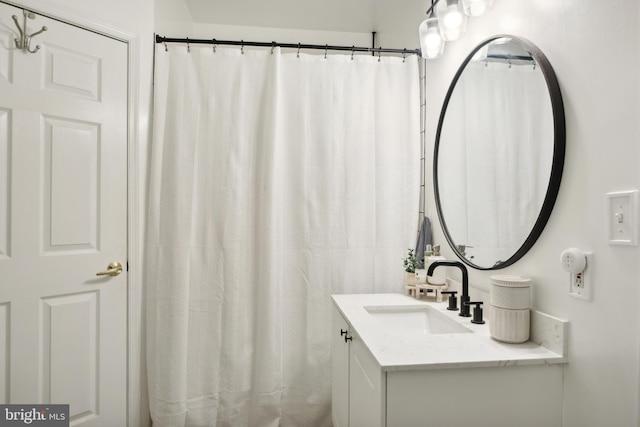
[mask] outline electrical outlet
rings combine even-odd
[[[582,272],[574,275],[573,280],[573,285],[578,288],[584,288],[583,274]]]
[[[590,301],[592,297],[592,290],[593,284],[591,280],[591,273],[593,269],[592,261],[593,253],[589,252],[584,253],[586,260],[586,265],[583,271],[572,273],[570,275],[570,281],[569,294],[573,297],[585,300]]]

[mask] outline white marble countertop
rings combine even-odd
[[[492,367],[522,365],[567,363],[567,336],[568,322],[533,310],[531,312],[531,340],[521,344],[510,344],[497,341],[490,337],[488,322],[480,325],[471,323],[469,318],[459,317],[457,311],[448,311],[446,302],[440,303],[420,300],[401,294],[346,294],[332,296],[334,303],[339,311],[357,334],[384,371],[427,369],[439,369],[469,367]],[[471,333],[442,334],[433,334],[415,338],[393,333],[380,325],[367,311],[366,306],[421,306],[428,305],[471,330]]]

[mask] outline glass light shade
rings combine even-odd
[[[483,15],[490,10],[492,6],[493,0],[462,0],[462,3],[464,12],[467,16],[476,17]]]
[[[464,34],[466,30],[466,16],[463,11],[460,0],[440,0],[436,6],[436,15],[438,19],[440,33],[445,41],[452,41],[456,40]]]
[[[438,58],[443,55],[445,42],[441,37],[438,26],[438,20],[433,15],[422,22],[419,27],[419,36],[421,49],[423,58],[432,59]]]

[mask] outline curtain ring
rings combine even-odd
[[[328,44],[325,45],[325,50],[324,59],[328,59],[327,58]]]
[[[215,38],[213,40],[212,38],[213,46],[213,53],[216,53],[217,46],[217,42]]]
[[[380,46],[378,50],[378,62],[381,62],[381,53],[382,47]]]
[[[168,47],[166,41],[163,41],[164,49],[165,47],[165,52],[168,52]]]
[[[186,39],[187,47],[187,52],[190,53],[190,44],[188,36]]]
[[[355,47],[356,46],[352,45],[351,56],[351,60],[353,60],[354,59]]]
[[[272,41],[271,54],[273,55],[275,47],[276,47],[276,42],[274,41]]]
[[[403,63],[407,62],[406,61],[406,49],[407,48],[403,49],[403,53],[402,57],[403,59]]]
[[[298,43],[297,52],[297,58],[301,57],[300,56],[300,47],[301,47],[300,43]]]

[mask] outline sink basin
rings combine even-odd
[[[379,324],[383,328],[402,335],[423,336],[438,334],[468,333],[472,331],[431,307],[427,306],[369,306],[364,308]]]

